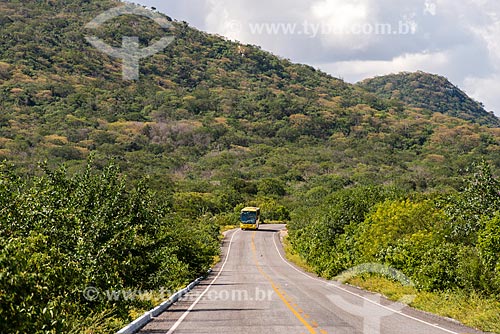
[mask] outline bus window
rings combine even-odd
[[[257,215],[256,212],[242,212],[241,215],[241,222],[244,224],[255,224],[256,219]]]

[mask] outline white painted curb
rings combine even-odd
[[[210,269],[205,276],[197,278],[196,280],[190,283],[187,287],[183,289],[178,291],[174,294],[167,300],[162,303],[158,306],[151,310],[145,313],[125,327],[118,331],[117,334],[132,334],[137,332],[154,318],[166,310],[183,296],[190,291],[202,281],[207,276],[213,271]]]

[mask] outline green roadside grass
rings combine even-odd
[[[414,308],[445,317],[454,319],[467,326],[479,329],[487,332],[500,333],[500,301],[492,298],[487,298],[477,293],[458,290],[443,292],[433,292],[419,291],[413,287],[404,286],[397,282],[392,281],[383,277],[373,276],[367,277],[355,277],[346,282],[350,284],[373,292],[377,292],[382,294],[391,300],[397,301],[407,295],[416,295],[415,299],[409,304]]]
[[[293,248],[290,243],[287,236],[286,236],[282,239],[282,243],[285,251],[285,255],[288,261],[289,261],[309,272],[313,272],[313,271],[312,267],[307,264],[300,256],[300,255],[293,250]]]
[[[409,295],[414,295],[415,299],[410,303],[410,307],[441,316],[454,319],[467,326],[487,332],[500,333],[500,300],[486,297],[474,292],[467,292],[459,290],[443,292],[434,292],[418,291],[415,287],[406,286],[383,277],[377,276],[369,276],[365,277],[355,277],[345,282],[369,291],[379,293],[391,300],[397,301]],[[287,259],[298,266],[309,272],[314,272],[310,266],[293,250],[286,236],[283,240],[283,245]]]
[[[232,225],[223,225],[225,226],[221,226],[220,231],[221,234],[225,232],[233,229],[238,227],[240,226]]]
[[[263,224],[287,224],[287,221],[281,220],[265,220]]]

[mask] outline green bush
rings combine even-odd
[[[357,238],[358,245],[363,261],[368,262],[375,260],[380,252],[385,250],[389,245],[397,243],[400,239],[418,232],[444,229],[445,215],[441,210],[435,208],[432,202],[428,201],[420,202],[407,201],[386,201],[375,206],[373,211],[359,227],[359,234]]]
[[[316,272],[330,277],[336,275],[356,262],[358,251],[354,248],[353,240],[359,224],[364,221],[371,208],[380,201],[388,197],[397,196],[391,189],[385,189],[381,187],[354,187],[340,190],[325,198],[322,204],[314,208],[300,207],[294,211],[289,226],[290,241],[295,250],[313,267]]]
[[[388,246],[383,250],[378,253],[378,258],[382,261],[391,266],[404,272],[408,275],[412,275],[415,273],[415,269],[421,266],[424,260],[424,255],[431,249],[438,245],[440,241],[432,232],[421,231],[405,237]]]
[[[269,178],[267,179],[261,179],[257,185],[258,194],[266,196],[274,196],[278,197],[283,196],[286,194],[285,185],[282,181],[278,179]]]
[[[4,333],[13,332],[26,333],[48,331],[63,332],[66,327],[65,320],[68,315],[81,310],[75,300],[77,291],[72,291],[77,283],[78,279],[78,263],[66,261],[64,254],[54,245],[49,245],[49,238],[37,232],[32,232],[25,236],[9,237],[1,237],[0,241],[3,246],[0,252],[0,266],[1,270],[0,281],[0,317],[4,320],[0,321],[0,332]]]
[[[257,206],[260,207],[261,211],[262,218],[264,222],[269,221],[287,221],[290,219],[290,215],[289,211],[286,206],[282,205],[275,199],[271,197],[259,197],[255,199],[255,201]]]
[[[484,222],[485,228],[479,233],[478,242],[478,247],[481,261],[485,268],[482,277],[489,288],[491,292],[500,293],[500,212],[495,214],[492,219],[488,219]]]
[[[145,309],[153,306],[151,300],[107,300],[102,294],[95,300],[85,299],[82,293],[88,286],[102,291],[128,289],[171,290],[176,289],[206,271],[219,251],[218,226],[211,220],[185,220],[169,210],[170,195],[151,191],[144,180],[130,185],[116,166],[110,165],[99,171],[89,165],[83,174],[68,176],[64,169],[52,170],[44,167],[45,175],[24,181],[5,169],[0,171],[0,241],[2,245],[0,253],[0,332],[65,332],[78,327],[78,323],[89,323],[105,314],[104,325],[106,331],[113,332],[119,325],[130,321],[129,311],[134,308]]]
[[[451,196],[448,200],[448,204],[445,209],[449,218],[449,228],[450,240],[460,243],[471,245],[476,245],[478,234],[484,227],[484,223],[494,216],[500,205],[500,181],[494,177],[490,167],[486,162],[482,162],[473,164],[465,180],[466,187],[461,193]]]
[[[413,277],[415,280],[418,288],[429,291],[442,290],[457,288],[458,284],[457,279],[457,255],[460,249],[459,245],[448,243],[442,243],[429,249],[423,254],[422,260],[419,266],[413,268]]]

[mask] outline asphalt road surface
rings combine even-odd
[[[481,333],[450,320],[414,310],[401,303],[391,302],[377,295],[353,287],[322,279],[304,272],[285,260],[279,237],[279,230],[283,229],[284,225],[264,225],[257,231],[248,231],[235,230],[227,232],[223,244],[223,259],[206,279],[182,299],[143,328],[140,333],[146,334],[169,333],[189,334],[198,333],[216,334],[223,333],[239,334],[263,333],[298,334],[316,333],[321,334],[330,333],[401,334],[424,333],[428,334]]]

